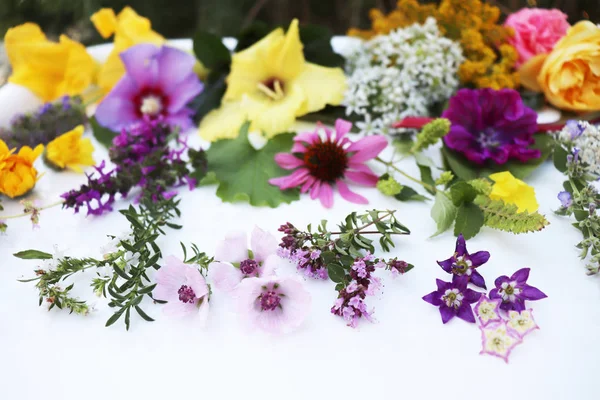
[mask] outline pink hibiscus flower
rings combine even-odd
[[[273,275],[279,258],[275,255],[278,248],[278,243],[275,237],[259,228],[255,227],[251,235],[249,252],[248,247],[247,233],[242,232],[230,233],[218,246],[215,253],[215,262],[210,265],[210,278],[217,289],[230,293],[244,279],[250,277],[261,277]]]
[[[275,156],[275,160],[282,168],[295,171],[289,176],[271,179],[270,183],[279,187],[283,190],[301,186],[301,193],[309,192],[312,199],[319,198],[324,207],[330,208],[333,204],[333,186],[336,186],[341,196],[348,201],[359,204],[367,204],[368,200],[364,197],[351,191],[348,187],[346,179],[369,187],[375,188],[378,178],[364,162],[374,159],[387,145],[387,139],[382,136],[369,136],[353,142],[345,136],[353,125],[349,122],[338,118],[335,124],[335,133],[319,124],[314,132],[299,133],[294,139],[294,145],[289,153],[279,153]],[[319,129],[325,129],[325,137],[319,136]]]

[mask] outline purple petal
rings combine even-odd
[[[448,273],[452,273],[452,265],[453,265],[455,261],[455,257],[454,256],[444,261],[437,261],[438,265],[445,271]]]
[[[495,288],[490,291],[489,296],[490,299],[501,299],[501,296],[498,294],[499,290]]]
[[[191,120],[192,111],[186,108],[184,108],[179,111],[175,113],[165,115],[163,122],[171,126],[178,126],[181,130],[183,132],[190,128],[194,125],[192,118]]]
[[[473,267],[477,267],[482,265],[486,263],[489,259],[490,257],[490,253],[486,251],[478,251],[478,252],[471,254],[470,254],[469,258],[473,265]]]
[[[114,96],[110,93],[98,106],[95,113],[95,116],[99,124],[114,131],[119,131],[139,119],[138,113],[132,101],[123,97]]]
[[[442,304],[439,309],[440,314],[442,319],[442,322],[445,324],[450,320],[456,315],[456,310],[447,306],[444,304]]]
[[[467,285],[469,281],[469,277],[465,275],[460,276],[458,275],[453,275],[452,282],[452,286],[458,288],[463,293],[466,289]]]
[[[347,184],[342,180],[340,179],[336,181],[336,185],[341,196],[341,197],[350,202],[357,204],[368,204],[368,200],[364,197],[350,190]]]
[[[467,303],[463,303],[459,309],[456,315],[461,319],[467,322],[474,323],[476,322],[475,319],[471,306]]]
[[[387,139],[383,136],[379,135],[371,136],[363,138],[358,141],[353,143],[347,150],[347,152],[357,152],[349,158],[349,163],[361,163],[372,159],[378,156],[388,145]]]
[[[288,170],[294,169],[303,165],[304,165],[304,161],[290,153],[277,153],[274,158],[276,163],[282,168]]]
[[[527,280],[529,275],[530,269],[531,268],[522,268],[514,273],[511,277],[511,280],[515,280],[520,284],[524,284]]]
[[[194,73],[191,73],[187,78],[178,84],[174,85],[171,85],[169,89],[163,89],[163,93],[168,94],[168,105],[167,109],[169,113],[174,113],[179,111],[193,100],[197,95],[201,93],[204,87],[202,83]]]
[[[474,303],[478,301],[481,297],[483,293],[475,291],[471,289],[467,289],[463,292],[464,298],[464,302],[467,303]]]
[[[128,49],[120,54],[129,78],[134,80],[139,89],[143,89],[149,87],[154,87],[158,78],[158,69],[159,71],[158,57],[161,51],[160,48],[151,44],[138,44]]]
[[[458,256],[462,256],[466,254],[467,254],[466,243],[465,239],[462,233],[458,236],[456,243],[455,252]]]
[[[436,284],[439,292],[442,292],[452,287],[452,283],[446,282],[439,279],[436,279]]]
[[[484,289],[486,289],[485,281],[481,274],[475,270],[472,270],[472,273],[470,277],[470,282],[474,285]]]
[[[196,61],[193,56],[185,52],[175,48],[167,46],[163,46],[157,56],[158,68],[157,84],[167,93],[173,88],[171,87],[189,78],[188,74],[193,74],[197,80],[197,75],[192,72]]]
[[[547,298],[547,295],[535,287],[528,285],[524,285],[522,288],[521,296],[527,299],[528,300],[537,300],[545,298]]]
[[[425,301],[435,306],[441,306],[443,303],[441,299],[441,297],[438,291],[435,291],[428,294],[422,298]]]
[[[502,283],[506,282],[510,282],[512,280],[506,276],[499,276],[495,281],[495,285],[497,288],[501,287]]]

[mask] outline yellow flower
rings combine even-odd
[[[149,43],[157,45],[163,44],[165,40],[161,35],[153,31],[151,27],[151,23],[147,18],[140,16],[130,7],[125,7],[117,16],[112,9],[104,8],[92,15],[91,20],[102,37],[106,39],[114,34],[114,46],[106,61],[100,68],[97,81],[98,85],[104,93],[108,93],[120,79],[125,72],[124,66],[119,56],[120,53],[134,45],[142,43]]]
[[[27,146],[23,146],[16,155],[13,150],[9,150],[5,142],[0,139],[0,193],[12,198],[24,195],[33,188],[38,178],[37,170],[32,166],[35,161],[43,151],[44,146],[40,144],[34,150]]]
[[[236,138],[240,126],[247,120],[252,121],[251,130],[261,132],[270,137],[289,129],[297,117],[323,108],[328,104],[337,105],[341,103],[346,89],[346,78],[341,68],[328,68],[305,62],[299,34],[298,21],[294,19],[285,35],[280,27],[249,48],[232,56],[231,72],[227,79],[227,89],[220,108],[209,113],[203,120],[200,126],[200,134],[204,139],[212,141],[222,138]]]
[[[543,91],[549,102],[561,109],[584,112],[600,110],[600,27],[589,21],[581,21],[569,29],[566,35],[555,46],[550,54],[543,54],[532,58],[522,66],[520,72],[522,76],[523,85],[532,90]]]
[[[83,173],[81,166],[90,166],[94,165],[94,161],[92,155],[94,148],[89,138],[81,139],[85,128],[82,124],[72,130],[59,136],[48,144],[46,150],[46,158],[52,165],[61,169],[68,168],[76,172]]]
[[[52,101],[64,95],[72,96],[81,94],[94,80],[96,69],[96,64],[83,45],[70,39],[62,34],[58,43],[49,41],[37,24],[26,23],[8,30],[4,38],[7,54],[14,73],[8,79],[13,83],[25,86],[45,101]]]
[[[535,194],[534,188],[528,185],[522,181],[516,178],[510,173],[510,172],[507,171],[493,174],[488,177],[495,182],[490,195],[491,200],[501,200],[509,204],[515,204],[518,208],[518,212],[522,212],[527,211],[531,213],[537,211],[539,206]]]

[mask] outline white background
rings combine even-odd
[[[377,272],[384,280],[383,293],[369,299],[379,323],[362,322],[358,329],[347,328],[342,319],[329,313],[336,296],[332,282],[306,281],[313,298],[311,313],[303,326],[296,332],[282,338],[241,330],[230,298],[218,291],[213,295],[207,328],[201,329],[194,318],[174,319],[164,316],[159,305],[144,303],[146,311],[157,320],[151,324],[135,317],[128,333],[121,321],[107,329],[103,325],[111,314],[106,300],[94,297],[88,284],[94,275],[86,273],[76,280],[75,294],[95,305],[95,311],[84,317],[39,307],[35,286],[17,282],[17,278],[32,277],[36,262],[16,259],[10,255],[30,247],[51,252],[55,243],[69,255],[100,257],[100,247],[107,242],[106,235],[126,232],[128,223],[117,212],[101,217],[89,217],[56,208],[42,212],[40,229],[32,230],[28,219],[10,220],[8,235],[0,237],[0,398],[4,400],[29,399],[63,400],[208,398],[213,399],[402,399],[526,398],[533,399],[597,399],[600,325],[600,280],[587,276],[574,246],[581,238],[568,219],[551,214],[559,204],[555,194],[561,189],[562,176],[548,162],[527,181],[536,189],[541,210],[552,224],[540,233],[517,236],[484,228],[479,236],[467,243],[469,251],[489,250],[492,259],[479,269],[490,288],[498,275],[510,275],[521,267],[531,267],[529,283],[545,292],[549,298],[529,303],[541,329],[530,334],[513,352],[509,365],[497,358],[479,354],[481,344],[479,328],[456,318],[443,326],[437,309],[420,298],[435,289],[435,278],[450,279],[434,261],[450,257],[456,240],[450,232],[429,240],[436,227],[429,214],[432,203],[401,203],[381,195],[374,189],[357,190],[371,200],[368,208],[397,209],[399,219],[412,230],[412,236],[396,239],[397,247],[392,254],[415,264],[415,269],[396,280],[383,270]],[[179,242],[194,243],[210,254],[229,230],[251,231],[255,224],[275,234],[279,224],[289,221],[300,227],[326,217],[333,226],[350,212],[367,208],[348,203],[336,195],[334,208],[328,211],[304,195],[299,202],[273,209],[221,203],[212,186],[190,192],[182,189],[183,230],[170,232],[158,241],[165,253],[181,256]],[[48,172],[40,163],[40,171],[47,171],[30,197],[47,204],[57,201],[59,194],[86,181],[80,174]],[[5,216],[21,212],[18,203],[5,200]],[[400,165],[417,176],[417,171],[409,160]],[[97,145],[96,161],[106,157],[106,151]],[[120,201],[115,208],[123,208],[129,203]],[[193,132],[191,143],[200,143]],[[283,273],[295,274],[293,266]]]

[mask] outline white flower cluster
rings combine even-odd
[[[569,143],[575,148],[579,149],[579,159],[587,165],[588,172],[596,176],[600,176],[600,128],[586,121],[570,121],[558,135],[560,141]]]
[[[423,25],[417,24],[373,38],[348,57],[349,86],[344,102],[347,108],[347,115],[356,114],[364,118],[364,122],[356,123],[364,134],[392,134],[400,132],[390,127],[393,123],[407,116],[430,116],[430,107],[436,103],[445,101],[455,92],[459,84],[456,71],[464,59],[459,44],[441,36],[435,18],[428,18]]]

